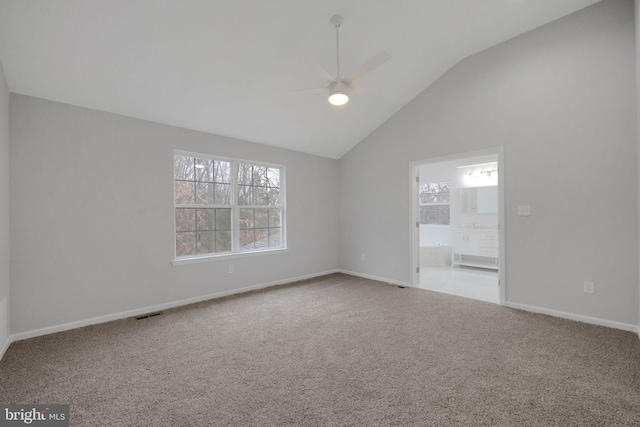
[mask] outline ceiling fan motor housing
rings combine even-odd
[[[334,15],[330,20],[330,22],[329,23],[332,28],[338,28],[342,25],[343,21],[343,17],[340,15]]]
[[[329,84],[328,89],[331,94],[336,93],[345,93],[345,94],[349,91],[350,85],[343,80],[339,80],[341,81],[335,81]]]

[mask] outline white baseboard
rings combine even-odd
[[[608,327],[637,333],[640,340],[640,326],[581,315],[565,312],[529,305],[510,302],[507,301],[504,305],[511,308],[548,315],[561,318],[578,321],[585,323]],[[413,286],[409,283],[396,280],[340,269],[338,272],[368,279],[375,280],[401,286]]]
[[[411,286],[410,283],[382,277],[360,273],[342,269],[336,269],[327,271],[249,286],[166,303],[112,314],[58,325],[10,335],[0,349],[0,361],[12,342],[69,330],[91,325],[132,317],[148,313],[177,307],[208,300],[294,282],[335,273],[341,273],[401,286]],[[637,333],[640,340],[640,326],[602,319],[517,303],[506,302],[505,306],[516,309],[539,313],[572,320],[629,331]]]
[[[608,327],[637,333],[640,339],[640,330],[638,326],[609,320],[576,314],[529,305],[510,302],[506,301],[505,306],[507,307],[537,313],[544,314],[566,319],[578,321],[585,323]]]
[[[0,348],[0,359],[1,361],[4,356],[4,355],[13,341],[12,342],[11,336],[9,336],[4,344],[2,348]]]
[[[608,327],[637,333],[640,340],[640,325],[635,325],[586,316],[534,306],[510,302],[506,301],[504,306],[516,309],[543,314],[566,319],[578,321],[585,323]],[[350,275],[397,285],[411,287],[411,283],[361,273],[340,269],[339,272]]]
[[[516,309],[543,314],[566,319],[578,321],[585,323],[608,327],[637,333],[640,340],[640,325],[635,325],[586,316],[565,312],[529,305],[510,302],[506,301],[504,306]],[[340,269],[339,272],[350,275],[397,285],[411,287],[411,283],[361,273]]]
[[[11,342],[9,319],[9,297],[7,296],[0,299],[0,316],[2,328],[0,330],[0,360],[1,360],[12,341]]]
[[[337,272],[354,276],[387,283],[400,286],[404,286],[408,287],[412,286],[410,283],[382,277],[355,272],[347,270],[341,269]]]
[[[152,312],[164,310],[208,300],[251,291],[313,278],[322,276],[338,272],[338,269],[301,276],[234,289],[214,293],[152,306],[143,307],[136,309],[63,324],[48,327],[14,334],[9,337],[9,341],[6,346],[8,348],[9,344],[13,342],[36,337],[78,328],[141,315]]]

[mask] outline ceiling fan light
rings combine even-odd
[[[349,98],[346,93],[342,92],[332,92],[329,97],[328,100],[332,105],[339,106],[346,104],[349,100]]]

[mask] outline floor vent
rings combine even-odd
[[[154,313],[150,313],[138,316],[135,317],[136,320],[140,320],[158,316],[162,314],[162,312],[152,312]]]

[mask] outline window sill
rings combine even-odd
[[[249,257],[283,253],[288,252],[288,248],[282,248],[278,249],[275,249],[236,253],[223,254],[217,255],[211,255],[195,257],[185,257],[173,259],[171,262],[173,266],[177,266],[207,262],[228,260]]]

